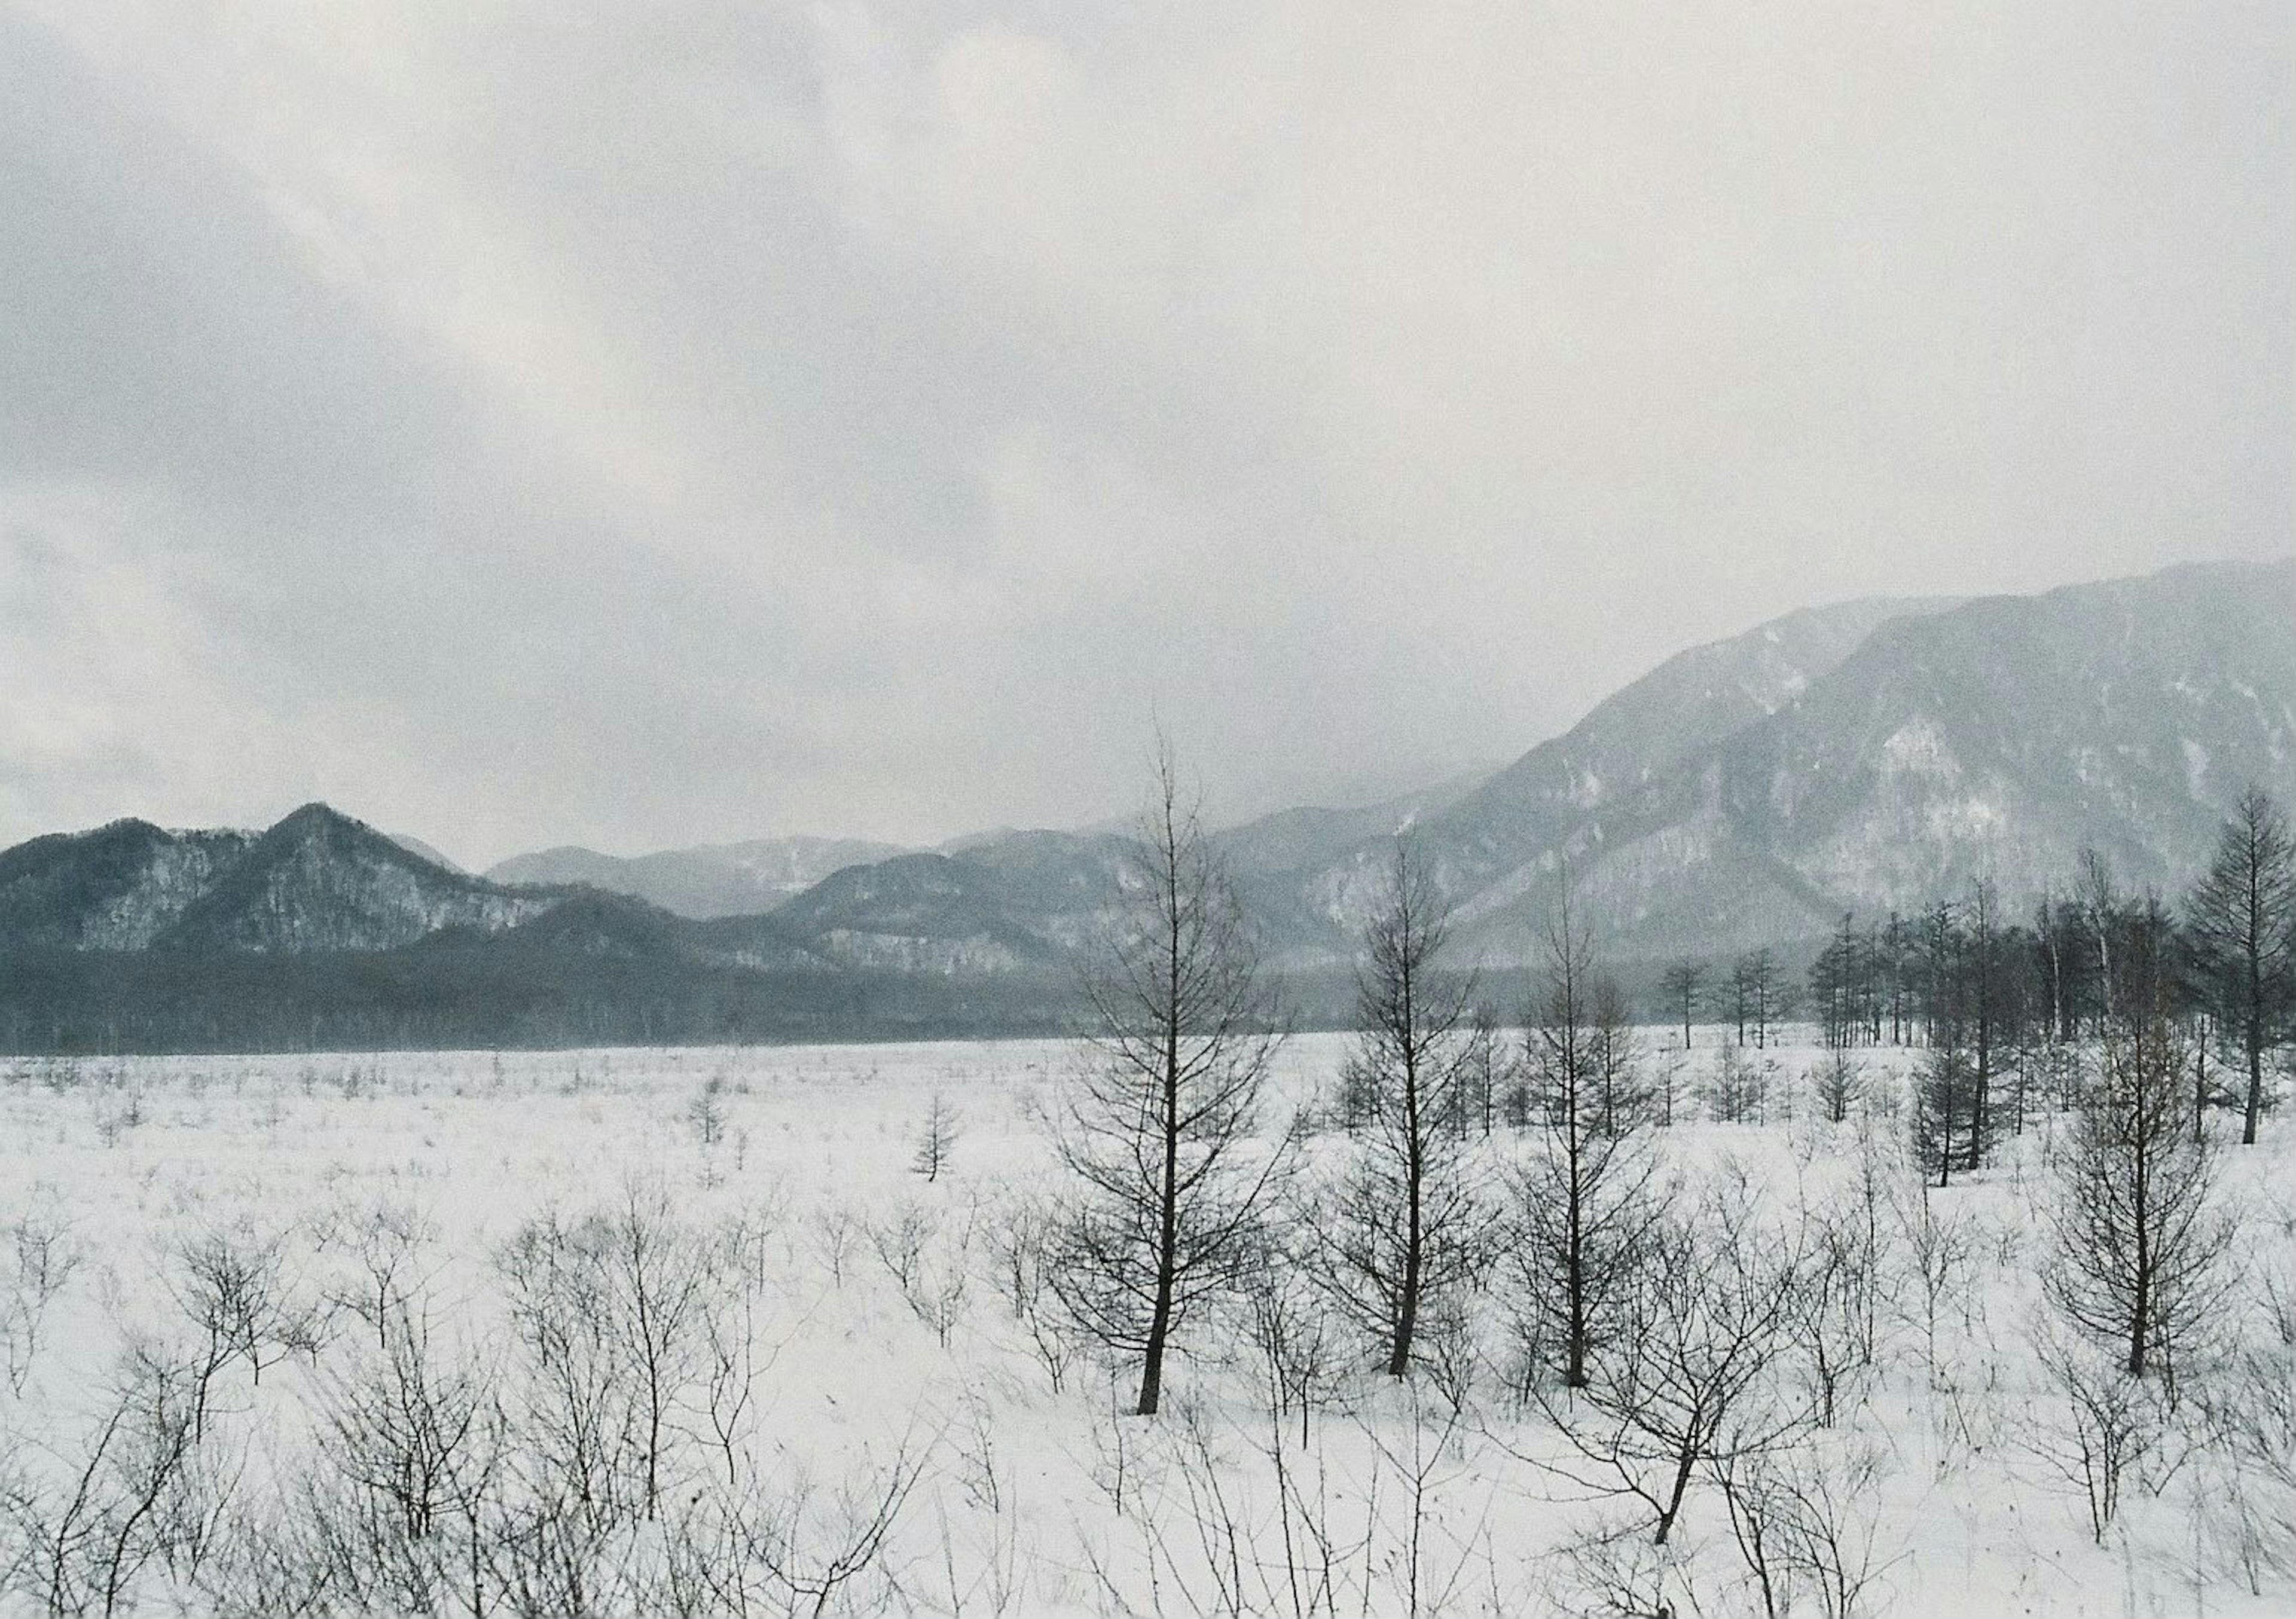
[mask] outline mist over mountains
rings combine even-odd
[[[1456,906],[1456,960],[1503,973],[1534,961],[1543,921],[1566,880],[1612,957],[1629,963],[1812,940],[1849,912],[1911,912],[1985,875],[2021,906],[2095,846],[2129,884],[2177,894],[2201,865],[2226,809],[2247,783],[2296,800],[2296,562],[2203,565],[2021,597],[1864,601],[1802,611],[1671,658],[1503,769],[1371,805],[1287,809],[1217,834],[1276,969],[1303,978],[1343,977],[1396,836],[1406,834]],[[474,876],[324,805],[308,805],[266,830],[167,830],[136,820],[36,838],[0,854],[0,1040],[13,1049],[184,1048],[309,1044],[531,1043],[1039,1031],[1065,1027],[1075,966],[1115,900],[1129,844],[1114,831],[999,833],[929,852],[825,838],[770,839],[619,859],[571,847],[519,856]]]
[[[570,845],[512,857],[488,868],[485,876],[498,883],[523,885],[584,885],[642,899],[681,916],[699,920],[757,913],[770,910],[845,867],[886,861],[911,851],[882,842],[797,836],[664,851],[626,859]]]

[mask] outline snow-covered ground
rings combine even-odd
[[[1040,1121],[1085,1054],[1059,1043],[8,1061],[0,1076],[0,1275],[8,1282],[10,1386],[0,1390],[0,1481],[15,1607],[38,1612],[75,1557],[73,1600],[102,1612],[101,1541],[129,1510],[152,1367],[200,1358],[201,1255],[253,1269],[249,1353],[222,1341],[190,1466],[147,1515],[209,1524],[134,1563],[121,1610],[288,1609],[326,1555],[293,1524],[343,1495],[344,1435],[389,1360],[393,1299],[426,1334],[430,1376],[518,1406],[534,1376],[517,1336],[503,1255],[594,1213],[655,1226],[668,1264],[710,1266],[710,1298],[664,1332],[656,1499],[592,1543],[599,1612],[709,1607],[675,1572],[713,1502],[748,1501],[758,1609],[812,1611],[839,1555],[898,1500],[882,1547],[829,1593],[820,1611],[987,1613],[1533,1613],[1582,1610],[1567,1549],[1627,1512],[1566,1479],[1553,1425],[1514,1398],[1503,1297],[1481,1300],[1463,1410],[1428,1376],[1398,1388],[1357,1359],[1308,1419],[1271,1417],[1248,1335],[1224,1321],[1186,1343],[1160,1418],[1126,1417],[1132,1369],[1059,1362],[1000,1288],[1016,1211],[1061,1185]],[[1799,1440],[1779,1465],[1835,1487],[1847,1553],[1872,1575],[1854,1612],[1981,1616],[2296,1613],[2291,1498],[2207,1446],[2196,1393],[2138,1460],[2102,1543],[2054,1435],[2068,1426],[2032,1349],[2052,1118],[2003,1143],[1997,1165],[1924,1199],[1890,1164],[1891,1107],[1912,1052],[1868,1052],[1860,1119],[1828,1125],[1799,1086],[1821,1054],[1802,1043],[1749,1055],[1776,1068],[1766,1123],[1716,1125],[1689,1099],[1720,1038],[1702,1028],[1659,1154],[1694,1181],[1741,1161],[1777,1212],[1845,1195],[1871,1163],[1889,1168],[1882,1356],[1838,1427]],[[2224,1153],[2224,1205],[2240,1216],[2244,1299],[2296,1277],[2296,1132],[2280,1122],[2260,1148]],[[1763,1612],[1716,1488],[1691,1489],[1671,1585],[1685,1615]],[[1309,1035],[1283,1048],[1277,1113],[1331,1086],[1348,1042]],[[911,1166],[920,1125],[938,1094],[960,1121],[947,1170],[929,1185]],[[2262,1317],[2227,1310],[2226,1335],[2261,1333]],[[322,1588],[321,1608],[351,1601],[348,1574]],[[1485,1150],[1496,1161],[1528,1148],[1503,1132]],[[369,1585],[365,1599],[384,1611],[410,1599]],[[1791,1612],[1829,1612],[1807,1588]]]

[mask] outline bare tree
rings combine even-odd
[[[959,1132],[959,1115],[944,1095],[936,1091],[929,1103],[927,1112],[919,1127],[911,1164],[911,1171],[932,1184],[948,1165]]]
[[[1604,1016],[1604,983],[1595,971],[1591,938],[1574,920],[1566,892],[1550,922],[1546,946],[1546,981],[1529,1034],[1528,1064],[1542,1140],[1512,1178],[1515,1228],[1507,1259],[1518,1288],[1518,1329],[1535,1359],[1552,1355],[1567,1388],[1587,1385],[1590,1353],[1615,1329],[1614,1316],[1637,1280],[1636,1273],[1661,1203],[1652,1191],[1653,1170],[1637,1129],[1644,1112],[1639,1105],[1617,1106],[1617,1093],[1634,1091],[1630,1055]]]
[[[1844,1044],[1831,1047],[1814,1069],[1814,1087],[1817,1101],[1827,1121],[1837,1125],[1845,1122],[1863,1084],[1864,1067],[1852,1051]]]
[[[1471,1021],[1464,1059],[1464,1082],[1461,1089],[1462,1109],[1468,1125],[1485,1136],[1492,1134],[1501,1105],[1515,1075],[1509,1043],[1499,1024],[1497,1014],[1488,1006],[1478,1006]]]
[[[1438,978],[1433,962],[1447,936],[1447,907],[1406,844],[1397,845],[1383,899],[1366,927],[1357,985],[1361,1031],[1349,1065],[1356,1083],[1371,1100],[1366,1135],[1329,1210],[1322,1266],[1336,1302],[1382,1344],[1388,1376],[1400,1378],[1409,1370],[1423,1304],[1468,1280],[1477,1270],[1483,1209],[1467,1148],[1450,1124],[1456,1091],[1466,1079],[1470,981]]]
[[[1949,1185],[1954,1169],[1962,1165],[1967,1142],[1983,1141],[1981,1095],[1975,1066],[1956,1023],[1940,1023],[1935,1043],[1925,1054],[1914,1080],[1909,1120],[1915,1162],[1942,1188]]]
[[[722,1075],[711,1075],[688,1101],[685,1113],[700,1145],[705,1149],[713,1148],[723,1139],[726,1128],[726,1081]]]
[[[12,1222],[5,1231],[6,1243],[0,1250],[0,1357],[10,1388],[21,1397],[38,1352],[48,1312],[79,1265],[82,1251],[72,1239],[70,1220],[59,1210],[35,1210]]]
[[[1160,753],[1157,797],[1144,821],[1136,870],[1098,964],[1085,977],[1098,1059],[1079,1077],[1056,1137],[1056,1151],[1080,1190],[1068,1224],[1065,1260],[1052,1275],[1055,1295],[1086,1334],[1111,1351],[1141,1357],[1137,1414],[1158,1411],[1166,1356],[1175,1337],[1242,1271],[1288,1152],[1258,1139],[1265,1081],[1283,1029],[1230,881],[1179,786],[1168,748]]]
[[[1607,974],[1597,974],[1592,984],[1588,1036],[1594,1081],[1594,1101],[1601,1131],[1606,1135],[1620,1135],[1648,1121],[1655,1108],[1655,1092],[1644,1075],[1645,1053],[1618,981]]]
[[[1685,959],[1670,963],[1664,970],[1660,982],[1668,1004],[1680,1018],[1684,1048],[1686,1051],[1692,1045],[1693,1016],[1698,1008],[1704,980],[1704,969],[1699,962]]]
[[[1590,1360],[1587,1383],[1565,1396],[1540,1391],[1541,1404],[1579,1460],[1554,1469],[1583,1486],[1639,1501],[1651,1513],[1653,1544],[1667,1545],[1696,1478],[1722,1476],[1744,1460],[1784,1444],[1810,1427],[1811,1407],[1781,1376],[1803,1268],[1802,1252],[1788,1233],[1767,1227],[1759,1215],[1753,1191],[1742,1176],[1726,1174],[1693,1211],[1667,1216],[1652,1230],[1650,1256],[1621,1304],[1617,1332]]]
[[[2247,1070],[2242,1143],[2254,1145],[2265,1099],[2265,1055],[2282,1034],[2292,1005],[2296,1005],[2296,850],[2285,817],[2267,794],[2252,786],[2243,792],[2222,831],[2211,864],[2187,900],[2185,925],[2192,946],[2194,971],[2204,1002],[2237,1037]]]
[[[1751,1122],[1762,1108],[1766,1082],[1762,1073],[1745,1054],[1742,1045],[1726,1043],[1720,1049],[1702,1090],[1710,1116],[1717,1122],[1731,1124]]]
[[[2228,1290],[2229,1223],[2216,1206],[2214,1145],[2184,1130],[2180,1044],[2166,1015],[2117,1020],[2108,1032],[2098,1069],[2086,1091],[2060,1164],[2053,1248],[2044,1272],[2045,1295],[2072,1326],[2117,1353],[2128,1377],[2173,1373],[2177,1357],[2198,1345]]]
[[[1963,1169],[1972,1173],[1982,1167],[1990,1148],[1994,1108],[1992,1091],[1995,1038],[2002,985],[1998,961],[1999,944],[1998,899],[1994,885],[1988,878],[1972,883],[1964,913],[1965,920],[1967,985],[1964,997],[1971,1067],[1972,1099],[1966,1112],[1967,1134],[1963,1149]]]

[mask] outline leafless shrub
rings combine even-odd
[[[346,1271],[329,1280],[323,1292],[327,1302],[358,1319],[383,1343],[392,1324],[406,1318],[416,1296],[429,1280],[424,1256],[439,1237],[435,1223],[411,1203],[384,1198],[363,1211],[341,1210],[326,1223],[321,1247],[342,1251],[348,1263]]]
[[[689,1562],[683,1574],[715,1611],[820,1615],[873,1580],[885,1582],[885,1600],[897,1587],[886,1560],[890,1544],[914,1491],[931,1461],[939,1440],[911,1430],[883,1462],[869,1462],[835,1485],[825,1486],[800,1468],[770,1496],[753,1491],[727,1493],[703,1517],[701,1541],[710,1554]]]
[[[1279,1247],[1270,1247],[1260,1269],[1246,1282],[1242,1296],[1246,1329],[1271,1422],[1279,1432],[1296,1420],[1300,1449],[1308,1447],[1310,1414],[1324,1407],[1336,1392],[1343,1364],[1341,1337],[1318,1291],[1306,1280],[1304,1270]]]
[[[95,1111],[95,1124],[99,1139],[107,1149],[117,1148],[125,1138],[146,1121],[141,1087],[128,1090],[116,1100],[98,1100]]]
[[[251,1383],[260,1385],[262,1371],[290,1356],[315,1356],[325,1339],[324,1311],[301,1296],[299,1279],[289,1271],[287,1233],[263,1234],[243,1226],[207,1231],[184,1239],[177,1247],[167,1284],[195,1334],[191,1365],[194,1437],[203,1435],[217,1378],[234,1363],[244,1365]]]
[[[337,1589],[361,1593],[362,1602],[403,1613],[487,1612],[496,1593],[493,1541],[500,1529],[498,1495],[507,1466],[505,1426],[490,1370],[466,1356],[441,1357],[426,1319],[403,1312],[373,1351],[329,1376],[323,1396],[324,1443],[318,1449],[330,1476],[305,1503]]]
[[[1875,1361],[1882,1252],[1879,1226],[1873,1211],[1852,1194],[1826,1200],[1805,1214],[1808,1261],[1795,1294],[1789,1328],[1821,1427],[1833,1427],[1845,1411],[1860,1402],[1865,1381]]]
[[[872,1247],[896,1283],[903,1299],[918,1320],[934,1332],[937,1343],[945,1347],[962,1317],[970,1286],[971,1222],[950,1224],[940,1214],[916,1203],[904,1206],[888,1220],[867,1227]]]
[[[707,1338],[707,1301],[716,1283],[719,1255],[700,1232],[678,1220],[661,1189],[631,1182],[617,1208],[568,1223],[553,1214],[523,1226],[501,1255],[499,1269],[511,1285],[512,1322],[529,1361],[531,1421],[545,1453],[594,1524],[603,1527],[623,1510],[652,1519],[668,1487],[676,1418],[687,1391],[701,1373]]]
[[[1555,1610],[1592,1619],[1673,1619],[1677,1613],[1689,1611],[1687,1559],[1680,1546],[1652,1543],[1644,1521],[1631,1514],[1605,1513],[1574,1533],[1546,1558],[1543,1583]]]
[[[842,1289],[847,1267],[864,1235],[864,1223],[850,1206],[832,1198],[815,1208],[808,1227],[814,1251],[830,1273],[833,1286]]]
[[[1975,1227],[1961,1208],[1937,1197],[1924,1181],[1915,1183],[1900,1177],[1890,1190],[1898,1236],[1895,1248],[1903,1285],[1892,1290],[1898,1318],[1920,1332],[1924,1364],[1933,1380],[1941,1376],[1940,1332],[1956,1309],[1966,1313],[1977,1251]]]
[[[1060,1230],[1058,1214],[1046,1203],[1035,1198],[1016,1196],[988,1207],[981,1222],[991,1260],[990,1279],[1028,1337],[1029,1349],[1046,1372],[1054,1392],[1060,1393],[1083,1350],[1083,1343],[1049,1288],[1048,1268],[1055,1263]]]
[[[1881,1468],[1875,1451],[1798,1445],[1786,1450],[1756,1451],[1726,1459],[1715,1470],[1733,1538],[1764,1619],[1781,1619],[1805,1609],[1800,1599],[1809,1598],[1824,1619],[1853,1619],[1871,1607],[1869,1598],[1895,1558],[1884,1555],[1877,1489]]]
[[[1789,1441],[1813,1421],[1810,1406],[1781,1376],[1794,1303],[1808,1261],[1794,1237],[1763,1222],[1749,1182],[1727,1172],[1691,1209],[1669,1214],[1652,1229],[1650,1259],[1622,1303],[1617,1332],[1591,1360],[1588,1382],[1576,1391],[1538,1390],[1541,1408],[1575,1453],[1576,1461],[1547,1464],[1566,1479],[1603,1495],[1631,1497],[1650,1509],[1654,1544],[1668,1542],[1694,1479]]]
[[[2251,1337],[2201,1384],[2199,1396],[2218,1471],[2206,1508],[2206,1531],[2251,1595],[2262,1596],[2272,1581],[2296,1579],[2296,1262],[2263,1273]]]
[[[58,1209],[42,1207],[20,1215],[5,1227],[5,1246],[0,1247],[0,1361],[12,1391],[21,1397],[40,1348],[49,1308],[68,1285],[83,1255],[72,1238],[70,1220]]]
[[[21,1484],[11,1506],[25,1547],[21,1583],[43,1611],[54,1615],[112,1615],[133,1606],[136,1582],[144,1569],[168,1550],[172,1529],[170,1502],[201,1438],[196,1371],[139,1346],[126,1353],[117,1370],[111,1389],[77,1453],[53,1455],[57,1468]]]
[[[1475,1548],[1475,1534],[1459,1534],[1452,1525],[1443,1497],[1468,1471],[1465,1452],[1474,1435],[1463,1405],[1444,1396],[1431,1401],[1415,1384],[1394,1391],[1403,1408],[1397,1422],[1366,1425],[1365,1433],[1379,1460],[1399,1483],[1401,1520],[1384,1559],[1393,1590],[1392,1610],[1414,1616],[1451,1611],[1463,1589]]]
[[[2048,1473],[2080,1490],[2095,1540],[2101,1544],[2117,1513],[2131,1471],[2154,1443],[2161,1430],[2161,1405],[2157,1387],[2128,1374],[2107,1354],[2045,1322],[2035,1329],[2034,1345],[2048,1405],[2024,1412],[2016,1427],[2021,1451]]]

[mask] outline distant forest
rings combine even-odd
[[[537,1048],[1018,1036],[1064,1034],[1078,1026],[1072,993],[1062,982],[1020,978],[972,979],[850,970],[744,970],[637,959],[430,947],[301,954],[45,952],[0,956],[0,1048],[13,1053],[149,1053],[340,1050]]]
[[[0,1051],[20,1054],[102,1054],[798,1043],[1073,1035],[1094,1026],[1077,974],[1056,967],[985,975],[840,967],[754,969],[637,953],[562,948],[508,950],[466,934],[391,950],[285,953],[168,949],[106,952],[25,949],[0,954]],[[2296,906],[2296,857],[2280,807],[2252,789],[2226,823],[2212,864],[2178,902],[2118,888],[2108,865],[2093,853],[2021,917],[1987,881],[1912,916],[1843,920],[1830,937],[1732,957],[1624,964],[1612,979],[1620,1000],[1644,1023],[1675,1028],[1688,1045],[1693,1023],[1720,1024],[1734,1044],[1767,1046],[1787,1021],[1808,1019],[1828,1047],[1971,1042],[1980,1076],[1997,1051],[2072,1040],[2105,1018],[2112,980],[2134,975],[2156,986],[2161,1005],[2214,1027],[2218,1041],[2258,1050],[2277,1044],[2296,998],[2290,913]],[[1357,984],[1348,969],[1272,976],[1278,1018],[1300,1030],[1355,1027]],[[1478,973],[1464,993],[1487,1025],[1529,1020],[1534,985],[1527,969]]]

